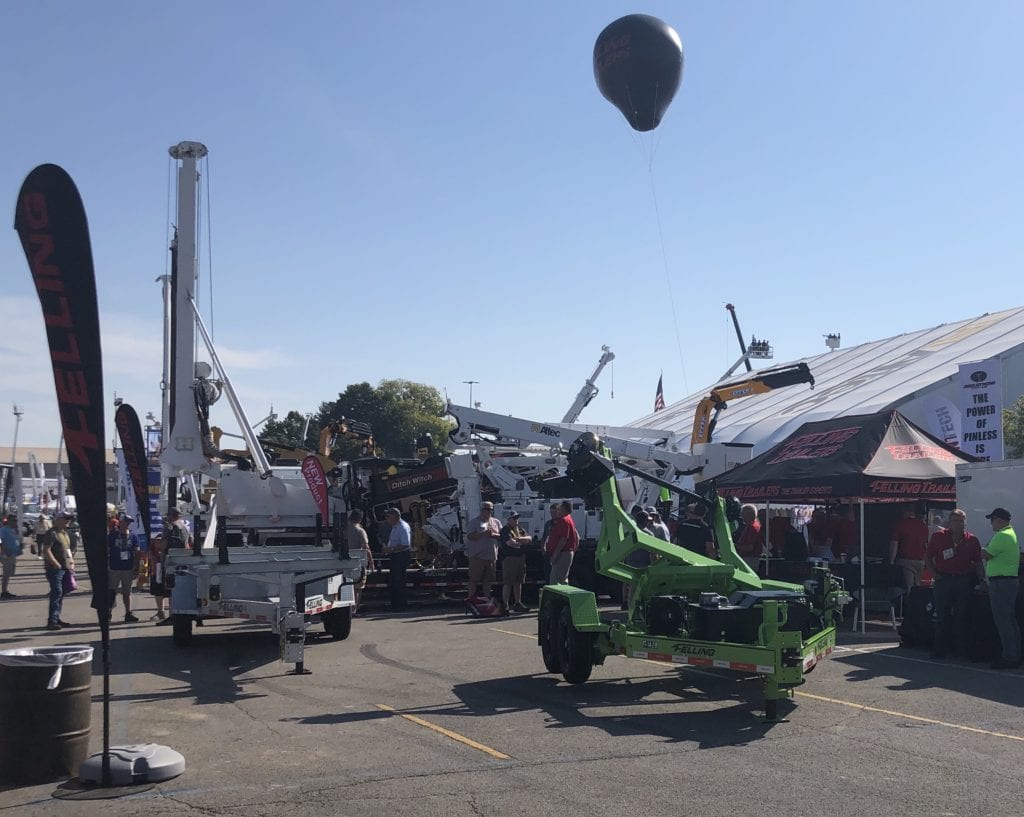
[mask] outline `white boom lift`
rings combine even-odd
[[[205,527],[205,537],[196,536],[193,550],[174,549],[167,553],[165,582],[170,588],[174,642],[180,646],[191,642],[193,622],[209,618],[238,618],[266,624],[281,638],[281,660],[295,664],[295,673],[304,672],[303,653],[307,617],[320,616],[328,635],[341,640],[350,633],[355,582],[366,564],[364,555],[347,553],[343,534],[333,546],[323,533],[330,520],[321,519],[299,468],[272,470],[251,423],[247,419],[196,308],[198,273],[196,244],[198,161],[208,153],[204,144],[183,141],[168,150],[177,163],[178,208],[171,281],[164,286],[169,354],[164,356],[164,438],[160,458],[162,475],[169,480],[169,504],[176,505],[178,480],[189,484],[194,519]],[[227,398],[247,447],[248,459],[229,462],[213,446],[208,423],[208,407],[223,395]],[[196,330],[214,366],[196,359]]]
[[[595,370],[585,382],[573,403],[562,419],[561,423],[575,423],[584,409],[597,395],[599,391],[595,383],[606,365],[616,357],[607,345],[602,345],[602,355]]]

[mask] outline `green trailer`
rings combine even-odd
[[[633,471],[627,464],[614,462],[595,434],[583,434],[570,448],[569,476],[582,497],[598,491],[603,509],[603,524],[596,555],[597,572],[634,587],[626,620],[604,621],[600,618],[594,593],[567,585],[546,585],[542,590],[538,615],[538,639],[546,669],[575,685],[587,681],[594,666],[615,655],[758,675],[763,679],[766,720],[778,719],[777,701],[791,696],[815,665],[834,651],[842,606],[851,601],[841,582],[824,567],[802,585],[761,579],[735,551],[723,500],[693,495],[665,482],[662,486],[709,506],[720,549],[720,561],[658,539],[638,529],[619,503],[615,475],[616,468]],[[655,557],[650,566],[639,568],[628,565],[627,556],[638,549],[649,551]],[[657,482],[644,472],[642,478]]]

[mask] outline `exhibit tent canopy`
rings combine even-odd
[[[960,463],[977,461],[975,457],[961,452],[930,435],[893,409],[874,414],[850,416],[805,424],[789,437],[755,459],[697,486],[700,492],[713,484],[719,495],[736,497],[745,502],[769,502],[773,504],[801,504],[824,503],[842,498],[861,498],[867,501],[916,500],[955,501],[955,465]]]

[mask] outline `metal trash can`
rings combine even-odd
[[[93,648],[85,645],[14,649],[0,651],[0,782],[23,785],[49,782],[77,775],[79,766],[88,754],[90,730],[92,662]]]

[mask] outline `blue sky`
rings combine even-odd
[[[7,376],[0,397],[0,442],[13,430],[10,402],[24,406],[19,445],[54,446],[60,435],[40,313],[12,220],[15,197],[24,175],[42,161],[62,164],[78,183],[89,215],[98,281],[109,406],[115,391],[141,412],[159,411],[161,276],[167,266],[168,146],[188,138],[209,146],[213,323],[218,344],[251,418],[289,409],[312,410],[352,382],[402,377],[434,385],[465,404],[470,378],[485,409],[543,420],[561,418],[607,343],[617,355],[583,421],[620,424],[649,413],[661,370],[669,403],[712,383],[739,355],[724,303],[735,303],[745,334],[769,338],[778,363],[824,350],[823,334],[840,331],[844,346],[1017,305],[1024,217],[1023,6],[1009,2],[971,6],[952,2],[768,3],[440,2],[430,3],[221,3],[178,7],[144,3],[29,3],[5,6],[0,41],[4,130],[0,196],[8,196],[8,228],[0,232],[0,364]],[[596,90],[591,63],[593,40],[609,21],[636,10],[662,17],[679,31],[687,58],[682,85],[660,128],[640,137]],[[201,290],[209,311],[209,278]]]

